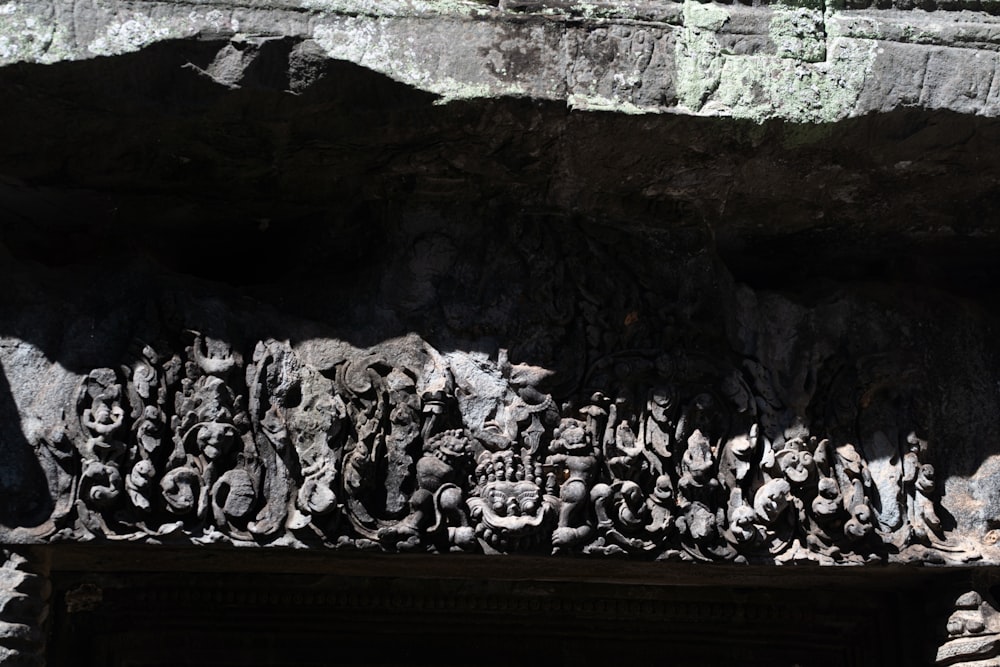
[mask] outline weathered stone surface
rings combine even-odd
[[[170,39],[229,40],[203,73],[224,85],[238,85],[270,41],[288,39],[325,58],[352,62],[441,97],[445,101],[516,96],[561,101],[572,108],[640,113],[675,112],[747,118],[757,122],[775,118],[801,122],[827,122],[908,105],[995,117],[998,107],[990,93],[997,45],[997,21],[988,2],[933,12],[829,7],[813,3],[748,6],[695,2],[582,3],[502,2],[399,0],[375,3],[364,0],[249,3],[214,2],[193,4],[124,0],[89,3],[49,0],[38,2],[9,2],[0,8],[0,65],[21,62],[51,63],[130,53]]]
[[[411,580],[431,573],[501,580],[641,581],[661,587],[576,606],[531,592],[541,618],[569,611],[605,629],[607,610],[675,633],[678,664],[857,664],[992,665],[998,652],[995,575],[1000,559],[1000,400],[996,344],[999,156],[996,111],[997,20],[992,4],[844,7],[694,3],[161,3],[7,3],[0,10],[0,138],[0,543],[13,548],[0,575],[0,664],[40,664],[47,588],[45,556],[60,562],[56,664],[73,664],[77,649],[98,665],[149,657],[120,638],[178,614],[194,647],[241,646],[259,662],[272,648],[190,632],[192,607],[208,618],[215,608],[185,579],[190,571],[289,572],[352,572]],[[355,603],[309,585],[275,597],[297,623],[315,609],[337,615]],[[268,618],[267,599],[220,582],[242,619]],[[172,603],[141,577],[127,586],[120,570],[184,572],[168,582]],[[484,625],[466,612],[497,600],[449,594],[463,623]],[[751,630],[770,647],[750,658],[740,633]],[[529,603],[514,592],[501,607],[520,616]],[[782,564],[862,566],[777,569]]]
[[[67,567],[87,570],[109,553],[117,566],[193,569],[204,553],[227,566],[239,545],[245,573],[275,562],[300,573],[334,567],[315,556],[336,551],[360,570],[462,560],[445,552],[510,556],[462,561],[506,564],[511,579],[548,578],[570,563],[577,579],[613,577],[618,563],[676,585],[719,577],[718,588],[761,582],[772,564],[864,565],[854,580],[838,568],[822,600],[862,600],[876,618],[874,579],[890,572],[887,589],[926,592],[940,621],[896,663],[991,664],[998,649],[992,574],[1000,563],[1000,400],[996,346],[998,134],[996,115],[997,20],[992,4],[880,8],[696,3],[161,3],[10,3],[0,6],[0,87],[13,92],[0,108],[0,194],[3,289],[0,302],[0,544],[90,555]],[[45,578],[11,555],[6,578],[20,605],[0,607],[10,656],[38,661]],[[62,591],[66,614],[102,612],[102,581]],[[962,578],[955,595],[940,595],[948,577]],[[773,586],[813,586],[785,576]],[[412,562],[397,552],[436,554]]]
[[[50,590],[47,558],[28,549],[13,549],[8,547],[0,551],[4,561],[0,565],[0,664],[12,667],[41,667],[45,665],[43,625],[47,615]]]
[[[327,546],[518,551],[527,535],[533,550],[631,552],[650,558],[995,561],[995,361],[990,343],[994,189],[1000,180],[991,112],[994,17],[982,12],[869,11],[684,3],[609,6],[453,3],[314,6],[138,3],[6,4],[3,80],[20,95],[6,106],[3,202],[26,222],[6,229],[4,243],[12,253],[5,304],[3,522],[8,542],[106,538],[308,544],[296,530]],[[524,526],[497,515],[482,498],[537,493]],[[651,413],[671,424],[686,410],[710,410],[721,411],[704,427],[650,429]],[[569,113],[569,107],[623,111],[687,111],[747,120]],[[229,365],[217,371],[195,354],[200,346]],[[340,377],[354,363],[378,380]],[[289,385],[306,407],[284,405]],[[975,300],[952,303],[938,288]],[[887,115],[840,120],[873,109]]]

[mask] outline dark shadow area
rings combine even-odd
[[[795,590],[556,583],[294,575],[82,575],[61,572],[55,583],[52,631],[58,637],[47,663],[54,666],[265,665],[505,665],[521,663],[584,667],[609,664],[651,664],[678,667],[737,665],[896,666],[930,663],[919,638],[933,623],[921,616],[920,590],[905,588],[880,592],[861,589],[812,589],[807,597]]]
[[[513,99],[488,99],[437,105],[434,97],[352,64],[327,60],[304,45],[276,39],[249,56],[225,42],[168,42],[128,55],[52,65],[17,65],[0,71],[0,85],[10,93],[0,115],[0,241],[15,257],[52,266],[145,256],[170,271],[238,285],[263,284],[287,277],[325,276],[341,267],[346,274],[377,257],[404,211],[431,210],[444,222],[492,225],[507,215],[583,221],[610,226],[644,239],[700,233],[741,283],[813,297],[833,283],[890,282],[943,290],[993,303],[999,270],[991,259],[1000,248],[995,219],[1000,200],[1000,157],[990,148],[1000,142],[1000,122],[950,113],[909,109],[815,126],[676,116],[637,116],[571,112],[562,103]],[[218,60],[242,58],[241,74],[220,80]]]
[[[11,527],[27,527],[36,526],[47,520],[54,508],[54,502],[50,494],[48,482],[39,462],[37,455],[20,428],[21,420],[10,389],[9,380],[0,367],[0,460],[3,464],[0,468],[0,525]]]

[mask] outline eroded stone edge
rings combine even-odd
[[[330,58],[352,62],[441,97],[441,102],[478,98],[519,97],[563,101],[573,108],[631,113],[679,113],[749,119],[759,122],[774,118],[804,123],[824,123],[904,105],[990,116],[999,112],[993,82],[1000,42],[1000,22],[985,13],[847,12],[781,6],[757,8],[694,2],[676,3],[656,21],[632,19],[622,10],[610,19],[595,11],[582,18],[548,13],[519,14],[471,1],[371,3],[367,0],[302,0],[298,3],[181,3],[116,0],[86,5],[63,0],[0,3],[0,65],[60,62],[131,53],[166,40],[217,39],[242,40],[281,36],[314,41]],[[734,35],[749,47],[734,51]]]

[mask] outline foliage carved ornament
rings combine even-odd
[[[782,422],[764,370],[752,360],[729,366],[697,355],[634,352],[597,363],[575,398],[558,401],[543,390],[548,370],[499,358],[439,352],[413,335],[404,342],[419,353],[399,356],[390,349],[353,350],[317,368],[287,342],[258,341],[248,362],[225,341],[188,331],[188,343],[180,353],[137,342],[131,359],[120,367],[95,369],[84,378],[62,436],[50,443],[72,483],[73,502],[58,504],[47,540],[90,539],[328,547],[404,551],[619,555],[651,560],[852,563],[909,560],[965,560],[976,557],[950,541],[941,514],[928,443],[911,424],[919,396],[854,397],[851,382],[828,381],[823,433]]]

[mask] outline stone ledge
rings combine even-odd
[[[557,4],[513,3],[496,6],[474,2],[248,2],[238,3],[100,2],[85,8],[64,1],[0,5],[0,64],[24,62],[50,63],[129,53],[166,40],[231,40],[205,74],[224,86],[239,87],[240,73],[251,64],[262,46],[275,39],[289,39],[313,57],[352,62],[448,100],[513,97],[563,101],[572,108],[633,113],[677,113],[765,120],[774,118],[805,123],[827,122],[907,105],[994,117],[1000,108],[992,89],[1000,31],[998,19],[986,11],[825,10],[779,5],[755,7],[709,3]]]

